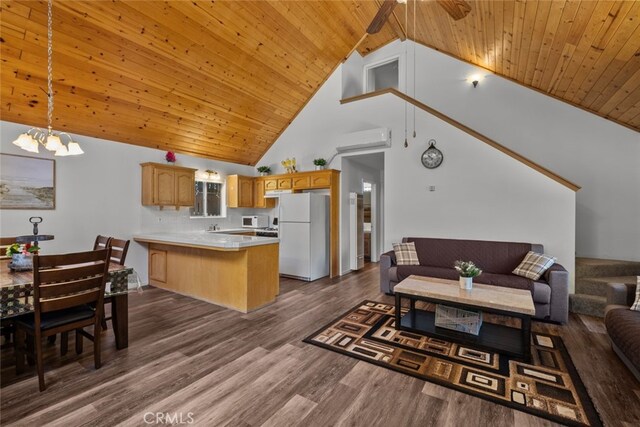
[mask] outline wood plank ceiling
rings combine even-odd
[[[405,6],[399,4],[395,11],[396,19],[390,19],[389,24],[411,39],[470,63],[634,129],[640,131],[640,1],[569,0],[535,1],[466,0],[471,6],[471,11],[465,18],[455,21],[434,1],[415,1],[409,0],[408,19],[405,26]],[[364,55],[388,43],[388,36],[377,34],[367,38],[357,49]],[[414,4],[416,8],[415,38],[413,24]]]
[[[358,44],[379,6],[381,0],[325,1],[82,1],[54,0],[54,51],[55,129],[128,143],[251,165],[256,163],[345,56]],[[455,22],[433,1],[418,2],[415,40],[630,127],[640,130],[640,1],[567,0],[543,1],[468,1],[473,9],[467,17]],[[8,0],[1,3],[1,119],[38,126],[46,126],[46,1]],[[382,32],[368,38],[357,47],[363,55],[405,34],[404,7],[400,5]]]
[[[375,2],[337,1],[318,2],[212,1],[81,1],[55,0],[54,5],[54,53],[55,129],[129,143],[245,164],[255,164],[332,71],[360,40],[377,9]],[[47,3],[42,1],[3,1],[1,14],[2,42],[2,119],[31,125],[46,126],[46,40]]]

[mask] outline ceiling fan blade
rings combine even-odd
[[[366,30],[368,34],[374,34],[380,31],[393,11],[395,7],[398,2],[397,0],[384,0],[384,2]]]
[[[437,0],[437,3],[455,20],[459,20],[467,16],[467,14],[471,11],[471,7],[466,1],[462,0]]]

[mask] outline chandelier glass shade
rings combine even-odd
[[[47,150],[55,152],[55,156],[66,156],[83,154],[84,153],[78,143],[74,142],[70,135],[64,132],[54,133],[52,129],[52,123],[54,104],[53,79],[53,70],[52,55],[53,51],[52,12],[52,0],[48,0],[48,16],[47,27],[48,43],[47,58],[48,62],[47,75],[48,88],[47,92],[48,106],[47,113],[48,125],[47,130],[36,128],[29,129],[27,132],[20,134],[13,144],[28,152],[39,153],[39,145],[44,146]],[[63,135],[67,139],[66,144],[63,141]]]

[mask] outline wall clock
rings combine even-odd
[[[429,169],[434,169],[438,167],[442,164],[443,158],[443,154],[440,150],[435,147],[436,141],[432,139],[429,141],[429,145],[428,149],[423,152],[421,159],[423,166]]]

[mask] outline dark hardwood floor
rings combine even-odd
[[[181,414],[183,424],[193,419],[195,425],[272,426],[318,426],[341,425],[364,426],[536,426],[553,424],[548,421],[301,342],[303,338],[364,299],[392,302],[391,298],[379,293],[377,264],[369,264],[363,271],[338,278],[306,283],[283,278],[278,302],[268,307],[246,315],[154,288],[130,296],[130,347],[116,352],[111,326],[104,334],[102,368],[94,371],[91,346],[85,344],[85,352],[78,357],[71,349],[66,356],[60,358],[58,344],[46,345],[45,373],[48,389],[40,394],[34,368],[16,378],[13,352],[10,346],[1,351],[1,425],[53,425],[76,426],[144,425],[158,413]],[[569,324],[563,327],[535,322],[534,329],[555,333],[562,336],[576,366],[606,425],[615,426],[640,426],[640,385],[611,351],[600,319],[572,315]]]

